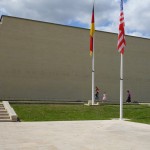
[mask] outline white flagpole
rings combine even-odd
[[[94,35],[93,37],[93,48],[92,61],[92,105],[94,105],[95,97],[94,91],[95,81],[95,69],[94,62],[95,64],[94,57],[94,53],[95,49],[94,42]]]
[[[121,58],[120,71],[120,120],[124,119],[123,118],[123,55],[121,52]]]
[[[95,74],[94,73],[95,72],[95,67],[94,67],[94,53],[95,53],[94,51],[95,51],[95,45],[94,45],[94,33],[93,33],[93,52],[92,52],[92,105],[94,105],[95,102],[94,102],[95,101],[95,92],[94,92],[94,86],[95,86]],[[94,13],[94,4],[95,4],[95,0],[93,0],[93,12],[92,13]],[[94,32],[95,32],[95,25],[94,25]],[[94,24],[95,24],[95,19],[94,19]],[[94,15],[94,14],[91,14]],[[93,16],[92,17],[93,17]],[[93,18],[92,18],[93,19]]]

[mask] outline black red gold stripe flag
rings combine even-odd
[[[90,54],[92,57],[93,51],[93,40],[95,29],[94,15],[94,6],[93,4],[92,17],[91,22],[90,35]]]

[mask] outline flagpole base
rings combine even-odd
[[[92,100],[88,100],[88,103],[86,103],[83,105],[90,106],[96,106],[101,105],[99,104],[101,103],[97,102],[93,104],[92,105]]]

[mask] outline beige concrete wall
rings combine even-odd
[[[4,99],[12,98],[15,99],[56,99],[79,100],[84,100],[91,99],[91,58],[89,55],[89,30],[41,22],[4,16],[2,23],[0,26],[0,97]],[[150,71],[149,67],[150,63],[149,59],[150,53],[149,49],[150,47],[150,40],[126,36],[127,45],[124,57],[124,101],[126,98],[126,90],[128,89],[132,91],[133,100],[144,101],[150,101],[149,97],[150,89]],[[120,54],[116,51],[117,35],[109,33],[96,31],[95,36],[95,79],[96,85],[100,87],[101,93],[105,91],[108,95],[108,99],[112,101],[119,100],[119,80]]]

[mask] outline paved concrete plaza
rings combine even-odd
[[[107,120],[103,121],[71,121],[39,122],[11,122],[7,123],[1,122],[0,125],[0,150],[150,150],[150,125],[125,121],[115,120]]]

